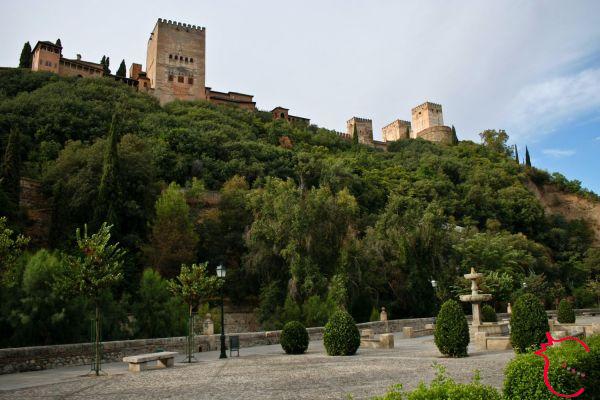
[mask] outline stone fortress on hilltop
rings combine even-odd
[[[213,103],[238,107],[249,110],[256,110],[256,104],[252,95],[236,92],[222,92],[213,90],[206,86],[206,70],[205,66],[206,46],[206,28],[159,18],[156,23],[148,39],[145,72],[140,63],[132,63],[129,70],[129,77],[108,75],[109,77],[152,95],[158,99],[161,105],[176,100],[205,100]],[[411,122],[398,119],[381,128],[383,141],[373,140],[372,119],[353,117],[346,123],[346,133],[338,133],[343,139],[352,140],[356,131],[359,143],[385,150],[389,142],[407,139],[421,138],[429,141],[449,144],[456,140],[451,128],[443,125],[442,105],[426,102],[412,109]],[[106,76],[103,65],[82,60],[80,53],[74,60],[63,57],[61,44],[38,40],[32,51],[32,70],[52,72],[62,76],[93,77]],[[278,106],[270,111],[274,119],[281,119],[294,124],[310,125],[310,119],[289,114],[289,109]]]
[[[353,117],[347,121],[347,128],[346,133],[341,136],[352,140],[355,130],[358,135],[358,142],[364,144],[384,149],[387,148],[387,143],[400,140],[421,138],[428,141],[448,144],[452,144],[455,140],[452,128],[444,125],[443,120],[442,105],[429,102],[425,102],[411,110],[412,118],[412,122],[398,119],[388,124],[382,128],[382,135],[383,141],[378,141],[373,139],[372,119]]]

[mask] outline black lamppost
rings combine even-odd
[[[430,282],[433,289],[435,298],[434,301],[434,305],[437,309],[438,299],[438,295],[437,288],[438,284],[437,281],[432,279]],[[435,324],[436,317],[434,315],[433,319]],[[435,313],[435,310],[434,311]]]
[[[216,269],[217,277],[223,279],[220,290],[221,292],[221,319],[220,350],[220,359],[227,358],[225,346],[225,336],[224,329],[225,331],[224,318],[224,279],[226,275],[226,269],[222,265],[218,265]]]

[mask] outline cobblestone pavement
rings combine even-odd
[[[193,364],[176,363],[174,368],[151,370],[140,373],[129,373],[125,364],[120,363],[106,364],[105,369],[109,375],[98,377],[81,376],[87,372],[85,366],[0,376],[0,399],[27,399],[31,398],[58,399],[310,399],[346,399],[349,393],[357,400],[383,394],[390,385],[400,383],[411,389],[423,380],[429,381],[435,376],[431,365],[436,362],[447,367],[448,374],[458,381],[469,382],[475,369],[480,371],[483,382],[500,388],[503,380],[503,370],[506,364],[514,356],[512,351],[477,353],[471,345],[468,358],[458,359],[442,358],[434,345],[432,336],[413,339],[402,339],[400,334],[395,336],[396,347],[390,350],[360,349],[357,355],[349,357],[330,357],[325,354],[321,341],[311,343],[307,354],[290,356],[282,352],[280,345],[260,346],[241,350],[240,356],[219,361],[217,352],[200,353],[196,355],[198,362]]]

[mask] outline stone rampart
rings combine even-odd
[[[433,142],[449,144],[452,144],[453,138],[452,131],[450,127],[444,126],[432,126],[416,133],[417,137]]]

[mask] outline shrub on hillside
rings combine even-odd
[[[442,354],[453,357],[463,357],[467,356],[467,347],[470,341],[469,334],[469,329],[466,317],[459,303],[454,300],[448,300],[442,306],[436,320],[435,330],[434,335],[435,343]]]
[[[484,305],[482,308],[482,322],[497,322],[497,316],[495,311],[493,307],[489,305]]]
[[[582,395],[577,399],[594,399],[600,389],[600,335],[585,340],[590,348],[590,353],[586,353],[584,349],[578,344],[570,341],[565,343],[558,347],[550,347],[545,354],[550,359],[548,376],[554,390],[563,394],[571,394],[577,392],[581,387],[585,389]],[[533,353],[520,354],[508,364],[505,370],[504,395],[506,400],[520,400],[524,399],[549,400],[558,398],[549,391],[544,382],[543,374],[544,366],[544,359]],[[580,374],[573,373],[572,369]]]
[[[446,376],[444,367],[436,364],[435,368],[437,369],[436,376],[429,386],[422,382],[419,385],[416,389],[410,392],[404,392],[401,385],[395,385],[391,387],[386,395],[374,398],[374,400],[401,400],[405,399],[412,400],[430,400],[443,399],[478,400],[482,399],[489,400],[502,400],[501,394],[493,387],[481,384],[479,374],[476,373],[472,382],[467,384],[457,383],[451,378]]]
[[[333,314],[325,326],[323,338],[325,347],[328,355],[332,356],[345,355],[354,355],[360,345],[360,334],[354,320],[349,313],[343,310],[339,310]]]
[[[576,319],[575,313],[571,303],[565,299],[562,299],[559,304],[557,314],[558,323],[569,324],[575,323]]]
[[[288,354],[303,354],[307,350],[309,342],[309,335],[304,325],[297,321],[291,321],[286,324],[283,329],[281,334],[280,343],[284,351]]]
[[[540,344],[546,340],[546,334],[549,330],[548,318],[543,306],[538,298],[529,293],[518,298],[513,307],[510,323],[511,327],[510,339],[512,345],[516,352],[521,353],[532,347],[539,348]]]

